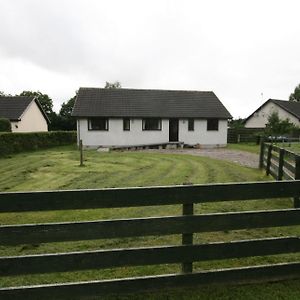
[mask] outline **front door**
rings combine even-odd
[[[178,119],[169,119],[169,141],[172,142],[178,142],[178,130],[179,124]]]

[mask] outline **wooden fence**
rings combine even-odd
[[[294,180],[300,179],[300,155],[283,148],[274,145],[269,143],[262,143],[260,151],[260,168],[266,168],[266,175],[271,175],[277,180]]]
[[[201,244],[193,244],[193,233],[300,225],[300,209],[269,210],[203,214],[194,215],[194,204],[207,202],[236,201],[284,197],[300,198],[300,181],[294,181],[201,185],[166,187],[130,188],[90,190],[55,191],[50,192],[0,193],[0,213],[36,211],[63,210],[174,205],[183,205],[183,216],[173,216],[56,223],[9,225],[0,225],[0,243],[2,248],[8,245],[33,244],[94,239],[182,234],[182,245],[104,250],[5,257],[0,257],[1,276],[16,276],[20,275],[132,266],[177,263],[182,263],[182,273],[121,279],[14,287],[0,289],[0,299],[58,299],[62,298],[77,299],[83,296],[97,296],[113,293],[128,293],[161,288],[197,285],[215,283],[230,283],[300,278],[300,261],[295,262],[246,267],[193,272],[193,262],[200,261],[250,257],[300,252],[300,238],[296,236],[282,237]]]

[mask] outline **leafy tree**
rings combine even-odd
[[[293,101],[300,102],[300,83],[297,87],[296,85],[294,92],[290,94],[289,99],[289,101]]]
[[[5,118],[0,118],[0,132],[11,132],[11,124],[9,119]]]
[[[0,97],[3,96],[11,96],[11,94],[6,94],[2,91],[0,91]]]
[[[266,133],[272,136],[278,136],[288,134],[295,128],[295,125],[288,120],[290,119],[286,119],[284,120],[280,119],[278,114],[277,112],[273,112],[268,118],[268,122],[266,126]]]
[[[47,115],[51,122],[51,118],[53,115],[53,102],[51,98],[46,94],[44,94],[39,91],[24,91],[19,95],[22,96],[34,96],[38,100],[44,111]]]
[[[68,100],[66,103],[64,102],[61,107],[59,114],[62,116],[67,117],[71,117],[72,112],[75,102],[75,98],[76,100],[77,92],[76,95]]]
[[[61,118],[60,122],[63,130],[76,130],[76,121],[74,117],[72,117],[72,112],[75,102],[75,100],[77,96],[77,92],[76,91],[76,95],[69,99],[66,103],[64,102],[61,107],[59,114],[60,119]]]
[[[245,127],[244,120],[245,119],[239,118],[237,119],[233,119],[229,121],[229,127],[235,129],[240,129]]]
[[[117,89],[122,88],[121,83],[118,81],[117,81],[111,83],[106,81],[105,88],[106,89]]]

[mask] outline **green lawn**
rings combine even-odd
[[[298,142],[294,142],[292,143],[281,143],[277,145],[280,147],[282,147],[290,151],[300,154],[300,143]]]
[[[112,187],[164,185],[178,184],[253,181],[268,180],[262,171],[239,166],[233,163],[196,156],[135,152],[122,152],[100,153],[93,150],[85,151],[84,167],[79,167],[79,154],[75,147],[63,147],[46,150],[21,154],[0,160],[1,175],[0,180],[0,191],[17,191],[67,189]],[[55,222],[150,216],[169,215],[181,215],[181,206],[173,206],[120,209],[105,209],[66,211],[57,211],[26,213],[4,213],[0,215],[0,224],[33,223]],[[180,234],[162,237],[150,237],[56,243],[33,245],[22,245],[10,247],[0,246],[0,256],[11,255],[18,255],[99,249],[159,245],[174,245],[182,243]],[[6,286],[74,281],[74,277],[79,281],[170,273],[180,272],[180,265],[166,265],[111,269],[99,271],[95,270],[13,277],[1,277],[0,286]],[[198,292],[187,291],[187,298],[180,292],[142,296],[151,299],[167,299],[201,299],[207,295],[211,295],[211,299],[233,299],[254,297],[258,299],[265,298],[264,294],[265,288],[276,287],[272,295],[280,294],[284,288],[292,300],[300,294],[294,289],[295,283],[291,281],[285,285],[264,285],[236,287],[232,289],[227,287],[210,287],[195,290]],[[275,236],[292,235],[300,235],[300,227],[277,228],[250,230],[229,231],[195,234],[195,243],[200,243]],[[219,212],[263,209],[292,208],[292,203],[289,198],[268,200],[218,203],[208,203],[195,205],[195,213]],[[299,254],[273,256],[194,263],[195,270],[243,266],[258,264],[293,261],[300,259]]]
[[[227,145],[227,149],[237,150],[249,152],[257,154],[259,154],[260,150],[260,146],[255,143],[239,143],[237,144],[229,144]]]
[[[250,152],[252,153],[259,154],[260,150],[260,145],[256,145],[255,143],[240,143],[238,144],[229,144],[227,145],[227,149],[237,150],[242,151]],[[300,144],[299,142],[285,143],[287,142],[281,143],[282,142],[278,143],[275,143],[276,146],[287,149],[287,150],[300,154]]]
[[[0,159],[0,164],[2,175],[0,179],[0,191],[17,191],[40,190],[67,189],[97,188],[108,187],[142,186],[196,183],[254,181],[265,179],[263,173],[253,169],[247,168],[228,162],[186,155],[177,155],[137,152],[121,152],[101,153],[91,150],[84,152],[84,167],[79,167],[79,154],[75,147],[62,147],[41,151],[31,152],[15,155],[10,158]]]

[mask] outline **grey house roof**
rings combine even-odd
[[[49,123],[49,120],[38,101],[33,97],[21,96],[0,96],[0,117],[9,119],[11,121],[20,121],[22,116],[24,112],[32,101],[35,101],[42,113],[48,123]]]
[[[300,120],[300,102],[290,101],[278,100],[270,99],[270,101],[276,104],[288,112],[293,115]]]
[[[80,88],[76,99],[72,115],[76,117],[94,117],[98,116],[107,117],[157,117],[176,118],[180,117],[195,118],[215,118],[226,119],[231,118],[230,114],[213,92],[191,91],[169,90],[128,89]]]
[[[300,102],[291,101],[283,100],[269,99],[264,103],[250,115],[244,120],[244,123],[248,121],[252,116],[266,105],[271,102],[277,105],[292,115],[296,117],[300,122]]]

